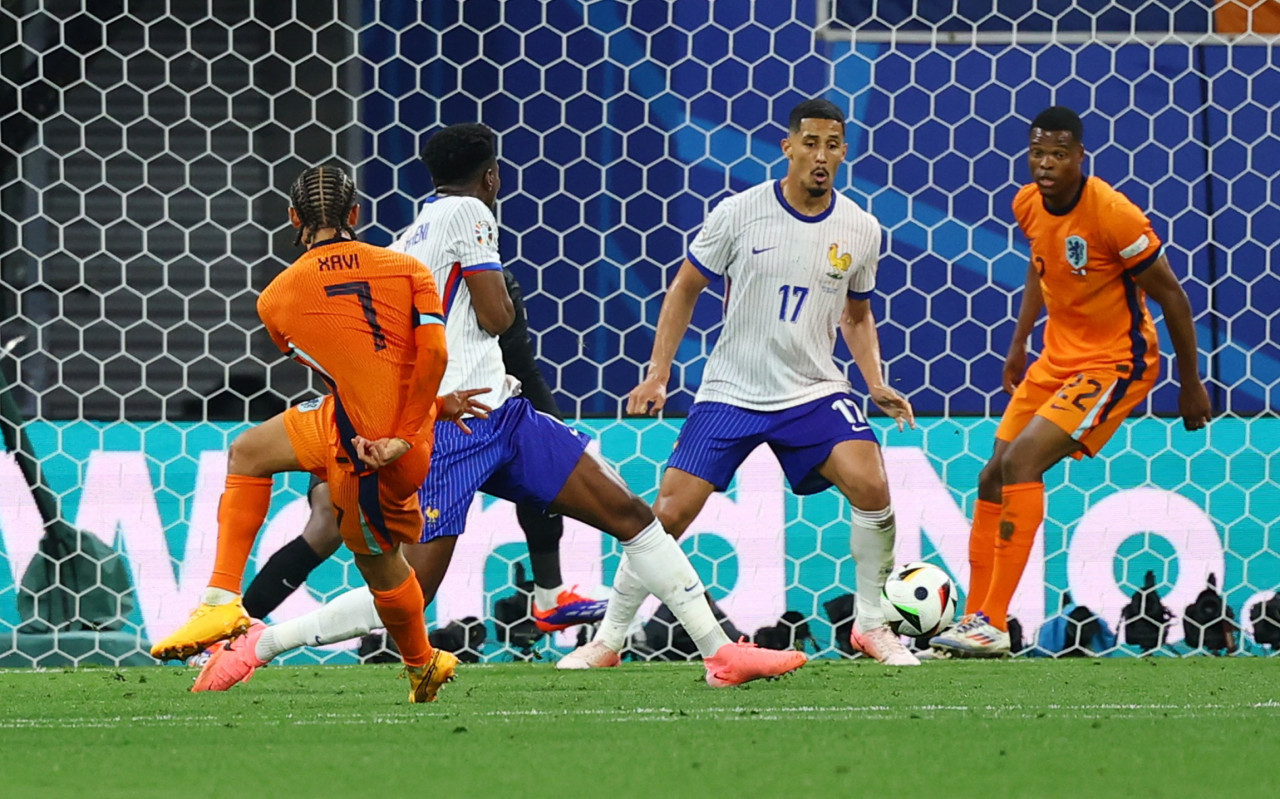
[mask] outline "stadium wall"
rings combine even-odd
[[[1151,569],[1167,605],[1179,615],[1214,573],[1238,616],[1280,584],[1280,558],[1270,538],[1271,523],[1280,513],[1280,486],[1262,477],[1280,471],[1280,456],[1272,445],[1280,436],[1280,419],[1218,420],[1204,438],[1184,434],[1176,423],[1147,418],[1125,424],[1109,455],[1064,467],[1049,492],[1049,516],[1013,608],[1029,633],[1057,610],[1065,591],[1114,626],[1121,608]],[[212,568],[216,509],[225,471],[225,446],[243,426],[216,424],[104,424],[82,422],[32,424],[29,431],[51,488],[63,497],[63,515],[127,556],[138,601],[124,632],[144,639],[181,623]],[[763,448],[751,456],[726,496],[716,495],[683,540],[705,582],[735,623],[748,632],[773,623],[789,608],[810,617],[822,647],[831,644],[822,603],[854,588],[853,564],[848,560],[848,508],[833,492],[802,499],[790,495],[773,455]],[[881,430],[899,525],[898,561],[927,559],[949,570],[962,590],[968,579],[967,533],[976,480],[995,427],[987,420],[927,420],[917,432]],[[437,623],[472,615],[490,619],[493,601],[510,592],[511,564],[525,557],[523,538],[510,503],[477,497],[451,571],[430,614]],[[0,568],[0,630],[19,627],[15,590],[34,554],[43,529],[30,492],[11,456],[0,454],[0,531],[4,568]],[[660,471],[680,426],[672,421],[586,421],[580,426],[598,437],[603,457],[618,465],[628,483],[653,499]],[[569,522],[564,545],[566,581],[592,587],[610,582],[618,549],[597,531]],[[302,477],[280,482],[250,569],[300,532],[308,513]],[[306,587],[277,611],[280,619],[304,612],[359,579],[345,552],[315,572]],[[1170,642],[1182,639],[1176,624]],[[547,646],[566,646],[563,636]]]

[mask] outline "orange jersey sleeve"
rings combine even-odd
[[[399,436],[416,443],[428,438],[435,413],[435,391],[440,379],[428,387],[432,373],[443,374],[446,355],[442,344],[420,353],[418,328],[425,325],[442,329],[442,307],[433,277],[422,263],[410,256],[347,239],[316,244],[282,273],[259,295],[259,314],[272,337],[287,353],[322,376],[334,394],[337,446],[346,451],[353,469],[361,468],[349,440],[357,435],[370,439]],[[418,428],[410,431],[403,424],[408,419]],[[426,389],[431,393],[421,398],[417,394]]]
[[[1155,326],[1134,277],[1159,257],[1163,245],[1144,214],[1133,203],[1099,178],[1087,177],[1074,203],[1059,213],[1046,208],[1035,184],[1024,186],[1013,200],[1014,216],[1029,241],[1032,263],[1038,273],[1048,315],[1042,356],[1056,373],[1069,374],[1089,368],[1111,367],[1133,379],[1154,378],[1159,365]]]

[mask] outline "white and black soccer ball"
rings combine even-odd
[[[881,598],[881,604],[887,623],[895,633],[911,637],[934,636],[954,625],[956,608],[956,591],[953,582],[944,570],[926,562],[914,562],[901,567],[892,573],[886,583]]]

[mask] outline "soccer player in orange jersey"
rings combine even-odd
[[[151,649],[161,659],[186,657],[217,641],[240,634],[250,626],[239,597],[244,566],[269,505],[273,473],[303,470],[326,476],[339,529],[373,595],[380,618],[399,647],[411,681],[410,701],[432,701],[441,685],[452,677],[457,660],[451,653],[433,651],[426,636],[423,592],[399,547],[417,541],[423,524],[417,491],[428,473],[436,418],[454,419],[477,409],[468,392],[458,392],[447,401],[436,396],[447,363],[442,304],[432,275],[417,258],[357,241],[352,230],[358,219],[354,182],[344,171],[331,165],[306,169],[292,187],[289,215],[307,252],[273,280],[258,298],[258,313],[276,345],[322,377],[332,393],[324,399],[294,407],[238,437],[230,449],[227,483],[219,508],[219,538],[213,575],[202,604],[184,626]]]
[[[1160,240],[1142,210],[1098,177],[1084,175],[1083,123],[1073,110],[1058,105],[1041,112],[1031,124],[1028,159],[1033,182],[1021,188],[1013,202],[1013,214],[1030,244],[1031,260],[1014,336],[1003,369],[1003,388],[1012,395],[997,432],[993,455],[979,476],[979,494],[970,537],[971,582],[964,617],[956,628],[930,640],[932,648],[963,657],[999,657],[1009,654],[1007,611],[1045,512],[1043,473],[1066,457],[1094,456],[1156,384],[1160,364],[1156,331],[1145,301],[1148,296],[1161,305],[1174,349],[1181,390],[1178,407],[1186,430],[1202,430],[1212,415],[1210,400],[1199,375],[1196,338],[1189,301],[1169,265]],[[1043,306],[1047,311],[1043,351],[1025,373],[1027,340]]]

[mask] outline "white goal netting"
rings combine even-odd
[[[798,100],[821,95],[848,109],[850,154],[838,187],[873,211],[889,233],[874,304],[890,376],[922,415],[919,432],[883,435],[899,523],[899,561],[931,560],[967,584],[967,520],[1003,401],[999,375],[1026,266],[1026,247],[1010,221],[1009,201],[1025,179],[1026,125],[1041,108],[1060,102],[1083,113],[1090,168],[1148,210],[1194,307],[1203,370],[1221,417],[1203,434],[1182,432],[1170,361],[1147,409],[1124,427],[1101,457],[1052,471],[1048,518],[1013,608],[1030,646],[1043,628],[1047,653],[1076,603],[1097,618],[1078,643],[1094,651],[1143,652],[1120,618],[1148,574],[1169,612],[1164,649],[1230,648],[1263,653],[1277,626],[1250,616],[1280,585],[1280,553],[1269,538],[1280,510],[1275,449],[1280,372],[1275,258],[1280,215],[1273,164],[1280,162],[1280,55],[1266,2],[1250,15],[1204,2],[1077,3],[713,2],[706,0],[477,0],[415,4],[18,0],[0,8],[0,334],[4,446],[0,459],[0,665],[142,659],[143,643],[182,621],[209,574],[226,445],[240,429],[316,392],[301,368],[279,357],[255,318],[255,294],[294,254],[285,190],[301,167],[330,159],[355,169],[364,204],[362,237],[386,244],[431,187],[416,154],[425,135],[443,123],[482,120],[498,132],[505,185],[499,206],[503,258],[523,286],[540,362],[567,417],[577,418],[636,491],[650,499],[718,328],[719,298],[705,297],[678,354],[669,416],[661,421],[621,419],[621,402],[646,363],[665,284],[710,205],[728,193],[781,174],[784,117]],[[811,652],[839,652],[842,598],[853,589],[846,504],[830,493],[797,501],[768,452],[756,452],[727,496],[715,496],[684,542],[722,610],[748,636],[789,616]],[[512,644],[492,620],[525,548],[510,505],[478,501],[432,624],[474,616],[487,624],[484,657],[556,653],[573,643],[567,634]],[[570,523],[562,549],[566,580],[599,591],[616,567],[616,548],[598,533]],[[304,480],[281,481],[251,569],[302,529]],[[342,555],[320,568],[275,618],[301,613],[359,579]],[[1235,620],[1186,614],[1212,576]],[[672,649],[656,624],[638,651]],[[306,656],[351,659],[345,648]]]

